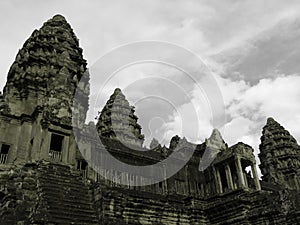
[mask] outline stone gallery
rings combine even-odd
[[[191,144],[185,139],[175,135],[171,140],[169,146],[162,146],[154,139],[148,149],[143,146],[144,139],[135,111],[119,88],[115,89],[97,118],[97,123],[85,124],[89,95],[89,75],[87,71],[87,63],[83,56],[78,40],[72,29],[63,16],[57,15],[45,23],[39,30],[35,30],[19,51],[7,75],[7,81],[0,99],[0,225],[11,225],[43,224],[52,225],[84,225],[109,224],[113,225],[134,224],[172,225],[191,224],[288,224],[293,225],[300,224],[300,148],[295,139],[287,130],[272,118],[268,118],[262,132],[259,157],[262,177],[258,177],[253,147],[241,142],[229,147],[216,128],[203,144]],[[109,164],[109,155],[128,164],[138,166],[151,165],[170,157],[174,157],[171,167],[162,166],[146,176],[138,172],[133,173],[122,171],[118,168],[103,166]],[[160,181],[156,175],[167,174],[168,169],[180,163],[192,149],[193,153],[188,161],[176,174]],[[178,151],[177,157],[171,155]]]

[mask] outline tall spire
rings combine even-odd
[[[80,79],[86,70],[87,61],[83,59],[82,50],[79,46],[78,40],[71,27],[67,22],[64,17],[60,15],[56,15],[51,19],[44,23],[40,30],[35,30],[27,40],[19,51],[14,62],[9,71],[7,78],[7,82],[4,89],[4,97],[9,106],[11,113],[16,115],[25,114],[29,115],[33,113],[37,105],[41,108],[45,107],[52,108],[52,112],[59,118],[69,116],[71,103],[76,88]],[[83,86],[88,85],[86,82]]]
[[[141,147],[143,143],[144,139],[144,135],[141,134],[141,126],[137,122],[138,118],[134,113],[135,111],[133,106],[131,106],[120,89],[116,88],[101,112],[96,126],[100,137],[109,138],[115,139],[126,145],[137,146]]]
[[[280,184],[284,184],[288,182],[289,188],[293,188],[299,183],[300,161],[299,157],[300,149],[294,137],[282,126],[272,118],[268,118],[267,123],[263,128],[260,147],[259,145],[260,152],[259,156],[261,163],[260,167],[263,175],[262,179],[266,181],[275,183]]]
[[[46,85],[42,80],[58,75],[63,66],[70,70],[72,70],[70,75],[77,75],[79,79],[86,68],[86,62],[83,58],[82,54],[82,50],[79,46],[78,40],[71,27],[67,22],[64,17],[60,15],[56,15],[51,19],[44,23],[42,27],[38,30],[35,30],[27,40],[19,51],[14,62],[9,71],[7,79],[8,83],[13,82],[15,85],[20,84],[20,85],[29,82],[29,85],[34,86],[34,84],[40,84],[42,87]]]

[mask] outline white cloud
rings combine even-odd
[[[257,151],[260,136],[267,117],[272,117],[284,126],[299,142],[300,138],[300,133],[298,125],[300,122],[299,118],[300,112],[300,106],[299,102],[300,96],[300,91],[299,87],[300,81],[300,76],[296,75],[290,75],[288,76],[283,76],[273,79],[262,79],[257,85],[240,88],[237,84],[239,81],[226,81],[227,85],[221,86],[225,99],[228,92],[229,94],[230,103],[227,108],[227,113],[231,119],[227,124],[225,136],[228,140],[227,141],[231,144],[239,140],[249,140],[249,144],[253,146]],[[232,95],[232,93],[238,93],[236,96]],[[231,91],[225,90],[229,87]],[[228,83],[232,83],[229,86]]]

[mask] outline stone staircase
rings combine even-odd
[[[88,186],[80,175],[79,172],[70,170],[69,166],[51,163],[49,164],[44,164],[38,168],[39,172],[38,180],[39,182],[39,188],[41,192],[42,201],[46,208],[46,216],[44,214],[45,224],[58,225],[95,225],[99,223],[92,199],[92,192],[90,191]]]

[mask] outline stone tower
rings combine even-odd
[[[27,40],[19,51],[9,71],[7,78],[7,82],[4,88],[3,96],[0,94],[0,118],[7,118],[1,120],[0,133],[0,144],[8,147],[7,162],[19,162],[34,161],[43,159],[68,163],[75,164],[75,158],[76,144],[72,134],[72,118],[73,98],[76,91],[80,97],[76,104],[77,114],[81,115],[84,120],[88,106],[89,84],[89,76],[87,72],[86,61],[83,57],[82,50],[79,46],[79,43],[72,29],[63,16],[57,15],[51,19],[44,23],[40,30],[35,30]]]
[[[39,30],[35,30],[27,40],[19,51],[14,62],[9,71],[7,78],[7,82],[4,89],[4,98],[8,105],[9,110],[11,114],[18,116],[22,114],[31,115],[37,110],[43,112],[43,124],[54,122],[60,124],[71,125],[71,109],[74,92],[79,80],[83,77],[86,70],[87,61],[83,59],[82,50],[79,46],[78,40],[72,29],[63,16],[57,15],[45,23]],[[87,86],[83,85],[83,89],[87,97],[89,91]]]
[[[144,141],[144,135],[141,134],[141,126],[137,123],[138,117],[134,114],[135,110],[133,106],[131,106],[120,89],[116,88],[101,112],[96,126],[99,134],[101,138],[115,139],[126,145],[133,146],[141,147]]]
[[[263,175],[262,179],[265,181],[277,184],[280,184],[288,188],[295,189],[300,189],[300,170],[299,172],[300,160],[299,154],[300,152],[300,148],[295,139],[287,130],[272,118],[268,118],[267,123],[263,128],[261,143],[259,147],[260,151],[259,157],[261,162],[260,168]]]

